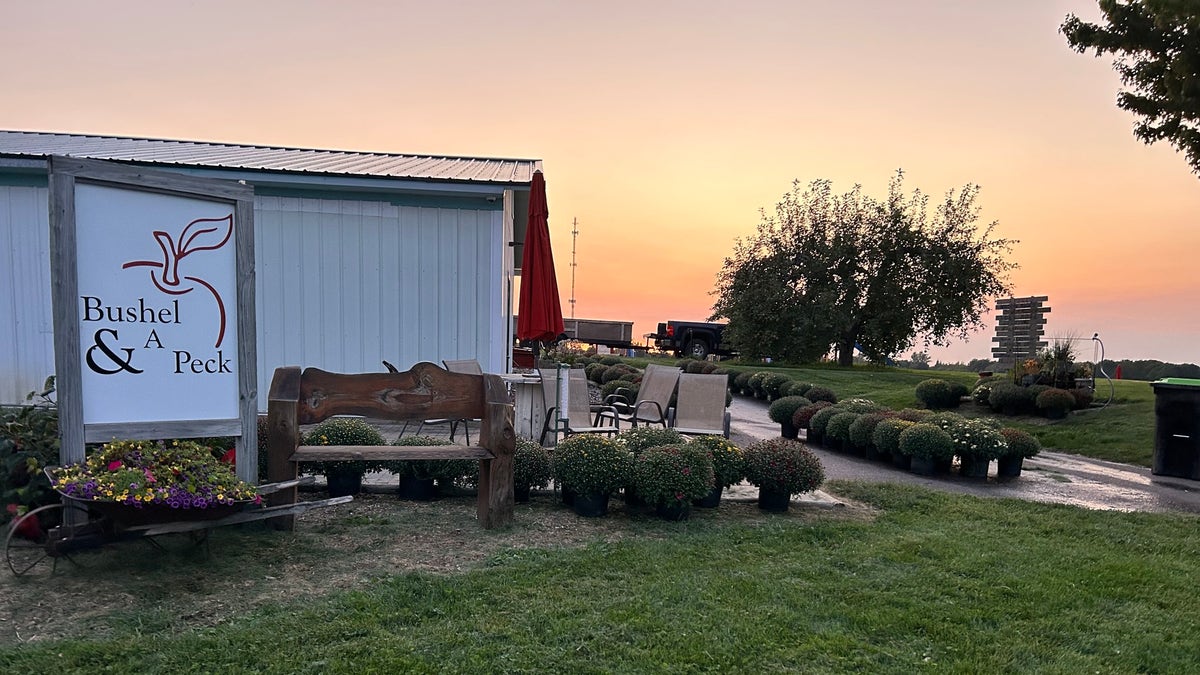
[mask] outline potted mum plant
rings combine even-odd
[[[1004,437],[1007,443],[1007,451],[998,458],[997,467],[997,479],[1003,479],[1020,477],[1024,459],[1035,456],[1040,452],[1041,446],[1037,438],[1025,431],[1013,428],[1004,428],[999,431]]]
[[[633,428],[618,434],[615,440],[620,445],[635,459],[645,450],[652,447],[668,445],[678,445],[686,442],[685,437],[673,428],[642,426]],[[643,497],[639,494],[635,485],[631,482],[623,487],[625,503],[634,506],[640,506],[646,503]]]
[[[854,447],[850,440],[850,429],[853,424],[861,415],[860,413],[845,411],[832,416],[827,423],[824,436],[824,442],[828,447],[845,451],[853,451]]]
[[[861,415],[851,425],[849,431],[849,439],[850,445],[860,452],[869,460],[879,460],[890,461],[891,455],[884,457],[873,443],[873,435],[876,428],[881,421],[892,416],[891,412],[874,412]]]
[[[798,429],[793,422],[794,415],[800,408],[811,405],[811,401],[805,397],[788,395],[777,399],[768,407],[768,416],[773,421],[781,426],[781,436],[786,439],[796,440],[798,434]]]
[[[713,461],[708,452],[690,443],[648,448],[633,461],[633,479],[639,494],[650,504],[654,504],[659,517],[669,520],[685,520],[690,516],[692,500],[702,498],[711,491],[714,481]]]
[[[714,472],[714,483],[709,493],[703,497],[693,501],[693,505],[702,508],[714,508],[718,507],[724,489],[741,481],[745,475],[745,464],[743,452],[739,447],[724,437],[715,435],[695,437],[689,444],[708,453],[712,460]]]
[[[1055,388],[1051,388],[1040,392],[1035,399],[1035,405],[1042,415],[1050,419],[1064,419],[1075,406],[1075,397],[1067,390]]]
[[[384,445],[385,441],[380,433],[372,426],[362,419],[351,417],[334,417],[321,422],[304,437],[304,445]],[[330,497],[357,495],[361,490],[362,478],[366,472],[383,469],[381,463],[356,460],[335,460],[304,463],[307,470],[325,476]]]
[[[599,517],[607,514],[609,498],[612,492],[629,482],[632,463],[632,457],[628,451],[614,440],[595,434],[575,434],[560,442],[555,449],[553,461],[555,479],[564,489],[573,491],[575,495],[572,506],[577,514],[586,517]]]
[[[530,439],[518,436],[513,459],[514,498],[517,503],[525,503],[529,501],[531,489],[535,487],[541,489],[547,487],[552,477],[550,455],[544,447]]]
[[[810,426],[810,422],[813,416],[822,409],[832,406],[832,403],[825,401],[819,401],[797,409],[793,416],[792,422],[797,430],[804,430],[806,433],[806,440],[818,441],[819,440],[811,431]]]
[[[920,475],[932,475],[937,472],[938,465],[943,462],[952,460],[954,452],[954,441],[948,433],[934,423],[914,423],[899,434],[899,448],[900,452],[911,457],[910,471]]]
[[[771,512],[783,512],[788,510],[791,495],[815,490],[824,482],[824,472],[819,459],[799,442],[780,438],[757,441],[745,449],[745,467],[747,480],[760,488],[759,508]]]
[[[826,437],[826,430],[831,419],[835,416],[846,411],[834,405],[820,409],[816,412],[809,421],[806,440],[818,442],[830,447],[834,441]]]
[[[911,456],[901,451],[899,440],[900,434],[915,423],[895,416],[878,422],[872,435],[872,442],[880,455],[887,455],[891,457],[893,466],[906,471],[910,469],[911,463]]]
[[[220,518],[231,514],[247,503],[259,503],[261,499],[254,487],[239,480],[229,465],[218,460],[208,447],[193,441],[114,440],[91,452],[83,463],[54,468],[50,472],[53,488],[70,499],[89,502],[102,512],[127,525],[135,525],[176,520],[200,520]]]
[[[461,473],[457,465],[450,463],[458,460],[390,460],[383,463],[382,468],[396,475],[399,479],[398,494],[400,499],[415,501],[431,501],[437,498],[438,492],[435,480],[445,480],[454,478],[451,474]],[[392,444],[396,446],[440,446],[451,445],[450,441],[440,438],[417,435],[399,437]]]
[[[993,427],[991,421],[978,418],[963,418],[939,425],[951,436],[954,443],[954,452],[961,460],[960,473],[963,477],[978,480],[986,480],[990,462],[1007,453],[1007,441],[997,428]]]

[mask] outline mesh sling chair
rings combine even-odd
[[[606,417],[611,417],[620,422],[625,422],[636,428],[639,424],[658,424],[665,427],[668,425],[667,412],[671,398],[681,374],[678,368],[653,364],[648,364],[635,400],[631,402],[619,394],[611,396],[605,401],[605,405],[611,406],[612,410],[602,410],[597,413],[595,424],[599,424]]]
[[[669,411],[670,426],[685,435],[719,435],[729,438],[731,416],[726,406],[728,385],[728,374],[691,374],[683,373],[679,378],[676,406]]]
[[[566,409],[564,435],[583,433],[591,433],[614,434],[619,432],[619,423],[616,419],[616,411],[610,407],[601,407],[601,411],[612,413],[613,422],[609,424],[599,424],[593,420],[593,407],[590,403],[587,379],[582,369],[570,369],[568,377],[568,399]],[[544,445],[548,434],[553,433],[557,439],[557,430],[552,427],[557,409],[555,403],[558,399],[558,369],[544,368],[540,370],[546,412],[539,443]]]

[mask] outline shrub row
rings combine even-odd
[[[993,378],[980,379],[971,393],[971,398],[976,405],[988,407],[995,412],[1007,415],[1023,415],[1038,414],[1051,419],[1061,419],[1071,411],[1089,407],[1093,401],[1094,393],[1089,389],[1082,388],[1067,390],[1037,384],[1025,386]]]
[[[816,489],[824,480],[823,470],[818,459],[800,443],[778,439],[757,442],[742,450],[721,436],[704,436],[688,441],[672,429],[641,427],[618,434],[614,439],[596,435],[577,435],[563,440],[553,452],[554,479],[565,488],[580,494],[608,494],[622,487],[631,488],[651,505],[668,505],[702,498],[715,488],[723,488],[746,479],[760,487],[795,494]]]
[[[1023,431],[1004,427],[998,420],[976,418],[970,419],[953,412],[922,409],[889,410],[866,399],[849,399],[837,403],[813,402],[795,408],[791,422],[797,429],[806,430],[808,442],[819,442],[831,448],[856,453],[871,459],[891,460],[894,456],[923,458],[936,461],[949,460],[956,456],[966,460],[990,460],[1011,457],[1032,458],[1040,449],[1040,445],[1034,437]],[[783,410],[797,402],[782,398],[770,411],[772,420],[782,424]]]
[[[835,393],[830,389],[790,378],[786,374],[769,371],[742,371],[731,376],[730,388],[733,393],[744,396],[758,398],[772,402],[787,397],[803,397],[811,401],[828,401],[832,403],[838,401]]]

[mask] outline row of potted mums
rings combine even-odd
[[[817,489],[825,478],[819,459],[799,442],[783,439],[770,439],[756,442],[742,449],[721,436],[702,436],[688,440],[674,430],[654,427],[640,427],[618,434],[615,438],[584,434],[572,436],[560,442],[551,455],[552,478],[562,491],[564,502],[570,503],[577,514],[585,516],[606,515],[610,498],[619,491],[629,507],[644,505],[668,520],[688,519],[693,507],[712,508],[719,506],[724,489],[745,480],[759,488],[759,507],[767,511],[782,512],[788,509],[791,496]]]
[[[781,436],[795,438],[804,431],[807,443],[820,443],[828,448],[891,464],[899,468],[925,475],[949,472],[957,457],[960,474],[968,478],[986,480],[992,460],[997,462],[997,478],[1005,479],[1019,477],[1025,459],[1037,455],[1041,448],[1037,439],[1025,431],[1010,427],[993,418],[969,418],[952,412],[915,409],[892,410],[865,399],[850,399],[834,403],[810,400],[799,396],[789,396],[777,400],[767,409],[771,420],[781,424]]]
[[[580,516],[606,515],[609,498],[621,491],[628,506],[644,505],[668,520],[688,519],[693,507],[712,508],[719,506],[724,489],[745,480],[759,488],[759,507],[769,511],[787,511],[791,496],[817,489],[825,478],[819,459],[798,441],[780,438],[758,441],[743,449],[721,436],[703,436],[689,440],[673,429],[643,426],[612,436],[582,434],[569,437],[551,451],[528,439],[518,439],[514,460],[514,493],[517,502],[528,501],[531,488],[547,488],[552,482]],[[85,464],[59,469],[53,487],[76,499],[114,501],[140,509],[156,505],[174,509],[200,509],[258,498],[253,487],[236,480],[230,464],[218,460],[218,452],[196,441],[114,441],[91,455]],[[325,474],[331,496],[358,492],[365,471],[389,471],[399,476],[400,496],[412,499],[434,499],[436,482],[472,488],[477,478],[478,463],[470,460],[413,460],[389,462],[323,462],[304,465],[304,471]],[[334,418],[319,424],[303,440],[309,445],[382,445],[385,441],[377,429],[359,418]],[[439,445],[447,440],[412,435],[395,440],[398,445]]]
[[[572,435],[550,450],[529,439],[518,438],[514,456],[514,493],[517,503],[528,501],[531,489],[546,489],[553,483],[576,512],[585,516],[605,515],[610,498],[620,492],[628,505],[645,505],[666,519],[687,519],[693,507],[717,507],[725,488],[746,480],[760,489],[759,506],[767,510],[786,511],[792,495],[817,489],[825,478],[818,458],[798,441],[772,438],[741,448],[721,436],[702,436],[689,440],[673,429],[643,426],[622,432],[613,437],[589,434]],[[389,471],[399,477],[400,497],[421,500],[434,498],[440,485],[452,484],[471,489],[477,479],[477,463],[469,460],[414,460],[371,463],[359,462],[323,462],[306,465],[303,470],[325,474],[331,494],[353,493],[365,471]],[[304,439],[307,445],[369,445],[385,443],[378,431],[360,418],[332,418],[314,428]],[[433,445],[447,443],[442,439],[410,435],[396,440],[397,445]]]

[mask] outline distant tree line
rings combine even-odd
[[[1152,381],[1168,377],[1200,379],[1200,365],[1188,363],[1184,364],[1168,363],[1156,360],[1103,360],[1101,364],[1104,372],[1115,379],[1118,364],[1121,367],[1121,379]],[[998,362],[987,359],[973,359],[967,363],[955,362],[930,362],[930,356],[925,352],[913,352],[908,359],[900,359],[895,362],[895,367],[919,370],[979,372],[1003,370]]]
[[[1184,364],[1167,363],[1155,360],[1123,360],[1119,361],[1105,360],[1101,362],[1104,372],[1115,379],[1117,366],[1121,366],[1121,379],[1142,380],[1151,381],[1169,377],[1200,379],[1200,365],[1188,363]]]
[[[975,373],[995,370],[998,364],[988,359],[973,359],[967,363],[957,362],[943,362],[939,361],[931,363],[928,352],[913,352],[907,360],[896,360],[895,367],[919,370],[952,371],[971,372]]]

